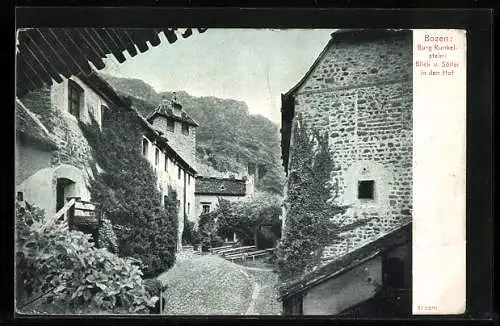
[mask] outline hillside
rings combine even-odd
[[[222,99],[214,97],[194,97],[183,91],[179,91],[176,95],[184,110],[200,125],[197,131],[197,153],[198,169],[202,174],[210,173],[214,169],[220,172],[231,172],[239,174],[246,170],[247,164],[252,163],[258,165],[265,173],[263,177],[257,184],[258,189],[281,193],[284,176],[280,161],[279,127],[263,116],[249,114],[249,110],[245,102],[232,99]],[[139,79],[122,78],[101,74],[103,78],[121,94],[129,98],[133,105],[142,115],[147,116],[160,102],[162,97],[172,98],[173,92],[165,92],[157,93],[150,85]]]

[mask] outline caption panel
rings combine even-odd
[[[466,32],[462,30],[413,30],[413,71],[414,141],[413,166],[414,179],[413,254],[413,293],[412,308],[413,314],[424,315],[458,314],[465,313],[466,299],[466,125]]]

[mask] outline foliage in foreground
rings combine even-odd
[[[61,313],[148,313],[150,307],[153,307],[158,298],[149,294],[144,287],[141,270],[126,258],[121,258],[103,248],[96,248],[90,240],[90,235],[77,231],[71,231],[59,224],[55,225],[44,230],[40,230],[44,216],[43,211],[29,205],[25,208],[17,205],[16,210],[16,299],[18,312],[28,311],[37,303],[43,302],[42,307],[59,307]]]
[[[277,268],[283,282],[298,277],[315,266],[324,247],[341,238],[339,233],[356,228],[359,224],[344,225],[340,226],[330,220],[335,216],[346,212],[347,207],[334,204],[337,195],[336,186],[332,181],[331,173],[335,168],[328,145],[328,135],[313,134],[308,130],[299,115],[295,123],[293,137],[293,149],[290,154],[290,164],[287,193],[285,204],[286,211],[284,233],[277,251]]]
[[[141,260],[144,264],[144,273],[146,277],[153,277],[173,266],[177,244],[177,211],[176,194],[171,191],[169,196],[165,196],[165,202],[162,206],[161,194],[157,187],[157,178],[150,164],[143,156],[141,150],[141,142],[144,129],[135,111],[118,108],[114,108],[113,112],[104,112],[102,120],[102,131],[95,122],[90,127],[82,123],[81,127],[93,149],[98,166],[103,170],[99,173],[98,168],[94,168],[95,179],[91,181],[91,189],[92,200],[98,202],[112,223],[124,227],[117,230],[120,255],[129,256]]]

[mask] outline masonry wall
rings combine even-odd
[[[345,216],[331,217],[338,222],[342,220],[345,224],[361,219],[371,219],[366,225],[348,233],[344,241],[334,243],[324,251],[324,258],[334,258],[358,247],[401,225],[407,218],[402,212],[412,204],[412,38],[409,36],[362,43],[345,43],[333,45],[308,79],[296,93],[295,100],[295,114],[303,114],[306,127],[328,133],[330,151],[336,167],[332,173],[332,181],[338,185],[339,194],[336,203],[352,205]],[[373,180],[375,185],[374,199],[358,199],[358,181]],[[290,149],[293,150],[293,138]]]
[[[152,123],[153,127],[163,132],[167,138],[170,146],[191,166],[195,166],[196,142],[196,127],[189,125],[189,135],[182,134],[182,122],[175,121],[174,133],[167,130],[167,119],[161,116],[157,116]]]

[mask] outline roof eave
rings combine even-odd
[[[411,235],[411,220],[398,228],[363,246],[318,268],[318,269],[307,274],[291,282],[283,288],[282,293],[279,297],[281,301],[299,293],[301,293],[314,286],[324,281],[340,275],[346,272],[368,260],[373,258],[382,252],[394,246],[402,244],[396,241],[394,245],[390,240],[399,234],[409,230]],[[365,249],[375,243],[386,243],[386,245],[378,247],[372,248],[364,255],[362,255],[346,266],[334,269],[331,271],[328,270],[350,255],[356,256],[360,251]],[[321,276],[322,271],[326,275]],[[387,243],[393,244],[388,246]]]

